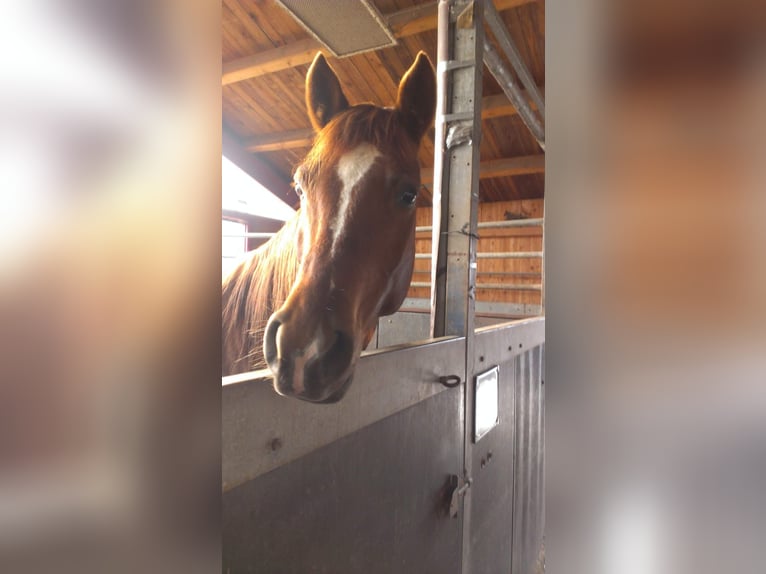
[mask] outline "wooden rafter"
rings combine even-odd
[[[303,148],[311,147],[314,136],[314,131],[311,127],[303,129],[293,130],[260,136],[248,139],[244,144],[247,150],[251,152],[265,152],[282,150],[286,149]]]
[[[322,45],[312,37],[280,47],[265,51],[228,62],[223,64],[222,86],[297,66],[310,63],[317,51],[322,50]],[[387,23],[396,38],[403,38],[437,28],[437,13],[438,1],[395,12],[385,17]],[[493,0],[497,11],[508,10],[537,0]]]
[[[265,152],[299,148],[306,148],[312,145],[314,134],[312,128],[306,128],[252,137],[243,143],[246,149],[252,152]],[[482,101],[482,118],[486,119],[517,114],[517,111],[504,94],[484,97]],[[534,105],[529,99],[532,109],[536,109]]]
[[[481,162],[480,167],[479,177],[483,179],[539,173],[543,173],[545,168],[545,158],[544,154],[533,155],[485,161]],[[424,184],[429,184],[433,182],[433,168],[423,168],[421,171],[421,182]]]

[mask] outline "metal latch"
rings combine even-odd
[[[465,494],[472,484],[472,480],[470,477],[465,480],[462,486],[459,486],[460,480],[457,475],[450,475],[450,486],[452,490],[452,493],[450,497],[449,516],[452,518],[457,518],[460,506],[460,497],[465,495]]]

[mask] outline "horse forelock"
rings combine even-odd
[[[370,104],[362,104],[351,107],[337,116],[317,134],[314,145],[302,163],[296,170],[296,180],[305,189],[311,188],[322,170],[335,165],[342,156],[363,144],[370,144],[398,164],[412,163],[413,155],[417,155],[418,143],[412,140],[399,112],[395,109],[378,107]]]

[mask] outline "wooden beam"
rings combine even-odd
[[[538,155],[522,156],[518,157],[486,161],[481,163],[480,168],[480,178],[490,178],[521,175],[539,173],[544,173],[545,167],[545,158],[544,154],[536,154]]]
[[[313,59],[315,54],[323,48],[314,38],[308,38],[287,45],[235,60],[223,64],[222,85],[226,85],[262,75],[310,63]]]
[[[437,21],[438,1],[434,1],[429,3],[401,10],[391,14],[386,17],[387,24],[396,38],[402,38],[417,34],[437,28]],[[518,7],[535,1],[537,0],[494,0],[495,10],[502,11]]]
[[[425,4],[401,10],[390,14],[386,19],[389,28],[396,38],[406,37],[437,28],[437,21],[438,1]]]
[[[544,154],[533,155],[485,161],[480,163],[480,179],[486,179],[500,177],[521,175],[537,173],[543,173],[545,166],[545,158]],[[421,171],[421,183],[426,184],[433,182],[433,168],[423,168]]]
[[[268,50],[249,56],[230,61],[223,64],[222,86],[297,66],[310,63],[317,51],[321,51],[323,47],[318,41],[312,38],[307,38],[281,47]],[[386,22],[396,38],[403,38],[437,28],[437,13],[438,1],[395,12],[385,17]],[[499,12],[534,2],[538,0],[495,0],[494,5]]]
[[[313,142],[314,133],[311,128],[280,132],[258,136],[248,139],[244,143],[247,150],[253,152],[264,152],[300,148],[310,148]],[[497,95],[484,97],[482,101],[482,118],[486,119],[517,114],[517,110],[503,93]],[[533,102],[528,98],[531,104],[532,109],[536,109]]]
[[[308,148],[313,144],[314,132],[312,128],[293,130],[253,137],[244,142],[245,147],[248,151],[255,152],[263,152],[299,148]]]

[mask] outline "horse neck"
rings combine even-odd
[[[280,307],[289,294],[296,278],[299,260],[300,238],[299,214],[296,214],[265,244],[250,254],[223,282],[222,318],[224,335],[224,369],[238,372],[265,367],[262,355],[262,342],[264,329],[271,314]]]
[[[268,302],[263,319],[267,321],[271,314],[282,305],[292,289],[298,272],[299,262],[299,253],[301,241],[299,219],[301,213],[297,212],[264,247],[263,264],[263,278],[268,277],[268,282],[262,286],[262,290],[258,295]]]

